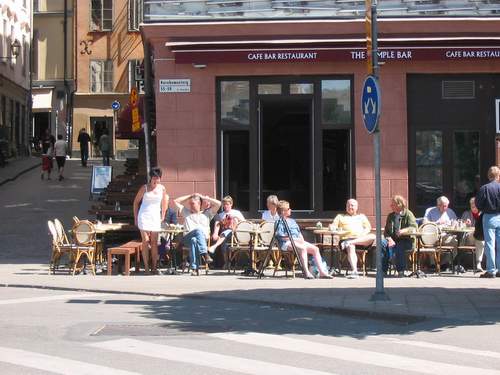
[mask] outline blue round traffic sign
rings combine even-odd
[[[121,105],[119,101],[115,100],[116,101],[113,101],[111,106],[113,110],[119,110]]]
[[[369,133],[375,132],[378,128],[378,124],[381,111],[381,94],[377,78],[369,74],[365,80],[363,87],[362,95],[361,100],[362,112],[363,120],[365,127]]]

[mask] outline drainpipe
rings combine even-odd
[[[72,151],[72,134],[70,120],[69,101],[70,101],[69,97],[70,95],[67,78],[67,39],[68,35],[67,31],[68,17],[68,6],[67,1],[69,0],[64,0],[64,6],[63,29],[63,77],[65,96],[65,106],[66,138],[69,148],[70,156]]]

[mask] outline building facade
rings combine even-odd
[[[67,141],[71,136],[71,101],[74,89],[73,54],[73,0],[39,0],[34,2],[33,7],[33,66],[32,77],[33,115],[31,132],[34,139],[41,139],[46,131],[55,136],[60,134],[64,135]]]
[[[30,94],[30,60],[31,20],[31,2],[26,0],[3,0],[0,5],[0,140],[0,149],[5,157],[14,157],[28,154],[30,150],[29,145],[29,120]]]
[[[105,130],[113,137],[113,152],[116,157],[137,156],[138,140],[117,139],[115,130],[120,112],[112,109],[112,102],[119,102],[121,110],[127,106],[131,85],[139,85],[142,91],[140,72],[143,56],[143,49],[139,26],[142,15],[141,1],[113,0],[79,0],[75,5],[75,65],[76,91],[74,97],[73,122],[73,155],[80,154],[77,139],[80,129],[86,128],[93,141],[93,146],[90,151],[91,156],[97,157],[101,154],[96,143]]]
[[[153,57],[146,69],[151,79],[145,90],[155,98],[157,160],[166,171],[167,185],[172,196],[198,191],[215,196],[232,195],[238,208],[255,218],[264,208],[269,193],[290,201],[296,216],[305,218],[330,217],[344,209],[346,199],[356,197],[361,210],[374,220],[375,203],[372,136],[363,127],[360,99],[363,83],[367,73],[364,1],[302,1],[298,2],[250,1],[145,1],[142,31],[146,50]],[[378,8],[380,83],[382,93],[381,138],[381,180],[383,213],[389,211],[390,197],[397,193],[409,198],[410,206],[419,216],[441,195],[447,195],[458,213],[464,210],[478,183],[486,180],[486,169],[496,162],[497,144],[496,139],[500,92],[500,7],[485,0],[460,0],[406,1],[380,0]]]

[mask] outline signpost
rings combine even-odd
[[[368,133],[373,134],[374,152],[375,195],[376,237],[376,265],[377,269],[376,282],[376,289],[371,298],[372,301],[382,301],[390,299],[384,291],[384,278],[382,268],[381,235],[381,197],[380,154],[380,138],[379,121],[381,110],[381,94],[378,82],[378,72],[379,68],[378,63],[377,26],[377,0],[365,0],[366,10],[366,15],[365,19],[367,46],[368,75],[364,84],[361,101],[363,120]]]
[[[121,105],[119,101],[115,100],[111,103],[111,107],[113,110],[113,132],[112,136],[113,142],[113,152],[116,160],[116,134],[118,125],[118,110],[120,109]]]

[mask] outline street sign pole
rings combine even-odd
[[[375,292],[371,297],[371,301],[382,301],[389,300],[389,296],[385,293],[384,286],[384,277],[382,267],[382,255],[381,242],[382,236],[381,229],[382,225],[381,216],[381,184],[380,161],[380,133],[378,121],[373,133],[374,155],[375,192],[376,239],[376,285]],[[368,74],[371,74],[378,83],[378,74],[379,70],[378,59],[378,43],[377,36],[378,32],[377,25],[377,0],[366,0],[366,20],[367,42]],[[380,111],[380,101],[378,104],[378,111]]]

